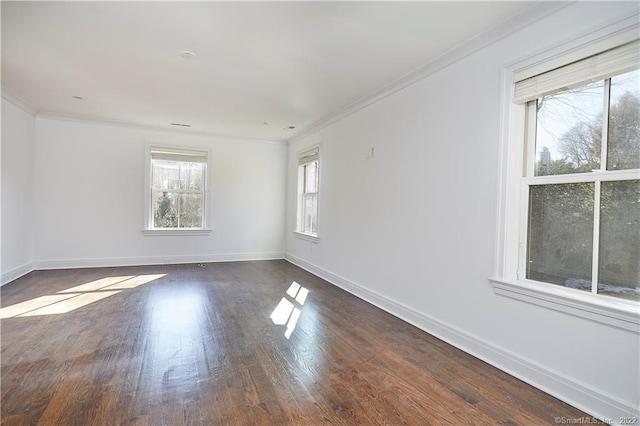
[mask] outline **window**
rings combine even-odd
[[[304,152],[298,156],[298,196],[297,211],[296,232],[314,237],[318,237],[318,205],[319,183],[319,148],[317,147]]]
[[[523,181],[528,193],[527,234],[524,271],[526,279],[550,283],[593,293],[640,301],[640,73],[636,70],[548,94],[527,102],[527,142],[535,151],[525,153],[528,172]]]
[[[159,147],[150,147],[149,151],[150,177],[148,201],[149,205],[147,223],[147,230],[154,230],[175,231],[204,230],[206,222],[207,168],[209,155],[207,151]]]
[[[565,55],[563,64],[556,55],[547,63],[534,61],[532,66],[515,71],[512,79],[513,98],[509,100],[510,125],[504,136],[502,193],[497,277],[491,280],[496,293],[585,317],[637,332],[639,323],[638,304],[640,297],[640,43],[636,40],[620,42],[576,59],[574,50]],[[593,46],[587,46],[583,51],[593,50]]]

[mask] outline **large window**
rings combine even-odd
[[[640,288],[640,41],[630,32],[558,53],[550,54],[547,59],[531,58],[528,65],[511,68],[512,79],[507,79],[505,90],[512,93],[506,102],[509,126],[504,133],[502,158],[503,170],[501,188],[498,249],[495,278],[491,278],[496,293],[581,316],[629,330],[638,331]]]
[[[317,147],[302,153],[298,156],[298,198],[297,211],[296,232],[314,237],[318,237],[318,206],[319,184],[319,149]]]
[[[208,152],[202,151],[168,148],[150,147],[150,190],[149,229],[177,230],[205,228],[205,217]]]
[[[527,152],[528,173],[524,180],[528,192],[527,231],[525,269],[527,279],[545,282],[593,293],[640,301],[640,74],[637,69],[607,78],[550,93],[526,103],[529,114],[527,140],[534,151]]]

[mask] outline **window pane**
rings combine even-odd
[[[169,192],[153,191],[153,208],[154,228],[173,228],[178,227],[177,205],[176,194]]]
[[[313,234],[317,234],[317,194],[303,194],[303,225],[302,232],[307,233]]]
[[[180,189],[179,172],[179,167],[177,162],[157,160],[152,160],[153,188],[160,189]]]
[[[182,228],[198,228],[202,227],[202,194],[180,194],[179,201],[180,199],[180,221],[179,226]]]
[[[204,164],[200,163],[180,162],[180,173],[181,189],[194,190],[199,190],[203,189],[203,176]]]
[[[317,192],[318,162],[314,161],[305,165],[305,187],[304,192]]]
[[[601,188],[601,207],[598,293],[636,300],[640,300],[640,179],[631,181],[603,182]]]
[[[611,79],[608,142],[607,169],[614,170],[640,168],[640,71],[637,70],[629,73],[616,76]]]
[[[602,116],[604,97],[604,80],[586,85],[549,95],[537,100],[536,147],[536,165],[535,176],[588,172],[600,168],[600,151],[602,135]]]
[[[534,186],[530,187],[530,199],[527,265],[527,278],[587,291],[591,291],[591,281],[593,230],[594,183],[577,183]]]
[[[312,199],[312,203],[311,224],[311,233],[315,235],[317,232],[317,196],[318,195],[314,194]]]

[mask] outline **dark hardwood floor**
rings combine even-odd
[[[439,424],[478,424],[529,425],[554,424],[554,417],[580,418],[588,415],[516,379],[282,260],[209,264],[37,271],[2,287],[1,360],[1,412],[3,425],[110,425],[133,424],[146,425],[363,424],[416,425]]]

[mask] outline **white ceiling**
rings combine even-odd
[[[194,132],[272,140],[287,140],[346,110],[385,87],[486,33],[534,11],[539,6],[529,2],[110,2],[2,2],[2,92],[26,103],[34,112],[135,124],[168,129],[171,122],[190,123]],[[193,51],[198,56],[189,60],[182,58],[179,51]],[[297,128],[284,131],[290,125]]]

